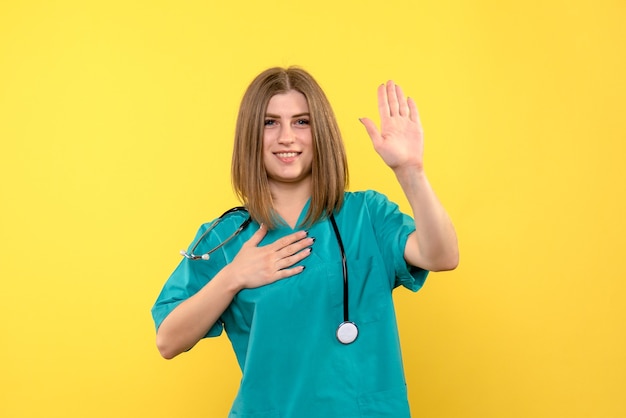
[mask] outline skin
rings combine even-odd
[[[276,210],[290,226],[294,227],[301,211],[311,194],[311,178],[313,155],[312,137],[308,104],[304,94],[292,90],[286,93],[273,96],[268,103],[266,112],[263,142],[263,152],[264,162],[268,176],[269,185]]]
[[[370,119],[365,118],[361,119],[370,137],[374,147],[383,160],[394,172],[411,206],[416,225],[416,231],[409,236],[404,255],[408,263],[432,271],[450,270],[457,267],[459,260],[459,254],[456,233],[452,223],[445,210],[437,198],[426,176],[423,159],[424,137],[417,107],[413,99],[405,97],[401,88],[391,81],[378,87],[378,105],[381,122],[380,131]]]
[[[416,224],[416,231],[409,236],[404,255],[408,263],[433,271],[450,270],[457,266],[459,257],[456,234],[450,219],[431,188],[424,171],[423,154],[423,132],[415,102],[405,97],[400,87],[390,81],[378,88],[378,104],[381,122],[380,131],[371,119],[361,119],[376,151],[395,174],[411,206]],[[241,289],[258,287],[299,274],[303,270],[303,266],[291,267],[310,255],[314,240],[304,231],[297,231],[270,244],[259,246],[268,229],[262,225],[242,247],[237,256],[197,293],[176,307],[162,323],[157,332],[157,346],[162,356],[169,359],[193,347],[208,331]],[[311,192],[312,141],[306,100],[300,92],[290,91],[271,98],[268,104],[263,141],[263,156],[268,175],[275,211],[293,228]]]

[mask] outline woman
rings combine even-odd
[[[413,217],[404,214],[383,195],[373,191],[346,192],[348,173],[343,143],[332,109],[318,83],[302,68],[269,68],[254,79],[243,97],[237,122],[232,167],[233,185],[253,222],[204,261],[184,258],[165,285],[152,310],[157,329],[157,346],[162,355],[169,359],[193,347],[202,338],[220,335],[225,328],[244,376],[231,411],[232,417],[410,417],[391,291],[400,284],[417,292],[429,272],[454,269],[458,262],[458,249],[453,225],[429,185],[422,160],[423,136],[416,105],[391,81],[378,88],[381,130],[370,119],[361,119],[379,155],[394,172],[412,208]],[[203,254],[228,239],[249,215],[240,211],[225,216],[203,239],[199,238],[212,224],[203,225],[197,235],[195,253]]]

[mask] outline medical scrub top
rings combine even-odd
[[[301,274],[257,288],[241,290],[205,337],[215,337],[225,330],[231,342],[242,373],[240,387],[229,416],[250,418],[377,417],[405,418],[410,415],[398,333],[391,291],[401,285],[413,291],[419,290],[426,279],[427,271],[407,264],[403,256],[408,235],[415,230],[413,219],[399,211],[398,206],[379,193],[373,191],[346,192],[343,206],[335,216],[347,257],[349,285],[349,319],[358,325],[359,336],[352,344],[344,345],[336,339],[336,329],[343,320],[343,274],[340,249],[329,218],[308,227],[309,236],[316,238],[311,255],[300,262],[306,267]],[[197,292],[218,272],[235,257],[241,247],[260,226],[253,222],[229,243],[211,255],[209,260],[189,260],[184,258],[166,283],[152,310],[156,326],[180,303]],[[202,254],[228,238],[247,217],[246,212],[227,215],[199,245],[194,253]],[[260,245],[268,244],[295,231],[286,225],[268,232]],[[209,227],[210,223],[200,227],[196,240]],[[308,202],[299,218],[301,223],[308,209]]]

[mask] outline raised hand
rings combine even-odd
[[[394,170],[402,168],[414,167],[421,171],[423,167],[423,132],[417,107],[413,99],[405,97],[401,88],[392,81],[378,87],[378,105],[381,125],[379,131],[373,121],[368,118],[360,119],[367,131],[377,152],[388,166]]]

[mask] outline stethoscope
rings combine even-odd
[[[245,207],[234,207],[223,214],[211,224],[211,226],[200,236],[192,247],[189,252],[182,250],[180,252],[183,256],[190,260],[209,260],[211,254],[222,247],[230,241],[248,226],[252,220]],[[336,337],[339,342],[343,344],[349,344],[355,341],[358,336],[358,329],[355,323],[349,320],[348,272],[346,255],[340,233],[333,215],[331,214],[329,218],[340,250],[342,262],[343,284],[343,302],[344,320],[339,325],[336,331]],[[206,252],[200,255],[196,255],[195,251],[201,241],[228,215],[237,212],[244,212],[249,215],[232,234],[218,245]]]

